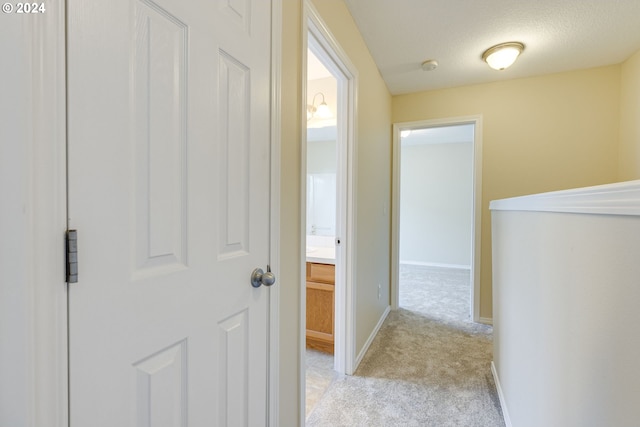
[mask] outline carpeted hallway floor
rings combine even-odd
[[[492,357],[491,327],[473,323],[469,319],[469,271],[417,266],[401,265],[401,309],[391,312],[354,375],[335,378],[321,399],[307,418],[307,426],[346,427],[436,426],[499,427],[504,425],[497,395],[490,368]]]

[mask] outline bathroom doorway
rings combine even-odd
[[[305,2],[306,48],[304,65],[306,76],[306,129],[301,150],[303,157],[302,185],[304,202],[302,223],[304,227],[304,276],[302,280],[301,323],[304,334],[301,347],[303,390],[311,405],[307,405],[307,399],[302,399],[303,414],[307,413],[324,390],[336,376],[352,373],[355,360],[353,322],[354,301],[352,279],[353,205],[353,173],[355,94],[356,85],[354,68],[328,31],[310,2]]]
[[[413,292],[410,305],[415,305],[419,295],[430,295],[421,303],[421,309],[428,310],[430,303],[442,311],[445,302],[451,306],[445,314],[461,320],[484,321],[479,317],[481,177],[481,117],[476,116],[459,118],[394,124],[394,147],[392,245],[392,304],[395,309],[403,305],[402,290]]]
[[[305,416],[309,415],[337,374],[334,368],[335,338],[335,303],[336,273],[341,268],[336,256],[337,222],[337,177],[338,171],[337,154],[337,79],[314,53],[311,48],[307,52],[307,73],[306,204],[306,245],[305,258],[306,324],[305,341],[306,391]]]

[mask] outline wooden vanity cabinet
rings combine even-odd
[[[308,262],[306,264],[306,347],[333,354],[334,350],[334,310],[335,266],[330,264],[324,264]]]

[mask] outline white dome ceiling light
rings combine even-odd
[[[492,68],[496,70],[503,70],[512,65],[525,48],[524,44],[517,42],[508,42],[496,45],[486,50],[482,55],[482,59]]]

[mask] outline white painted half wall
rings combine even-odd
[[[473,147],[471,142],[404,144],[405,138],[401,147],[400,186],[400,234],[399,253],[400,263],[447,266],[461,268],[470,268],[471,257],[472,207],[472,173]]]
[[[640,294],[640,181],[622,183],[501,200],[491,202],[492,217],[494,358],[496,382],[500,385],[503,410],[514,427],[606,426],[627,427],[638,426],[640,394],[640,339],[637,317]]]

